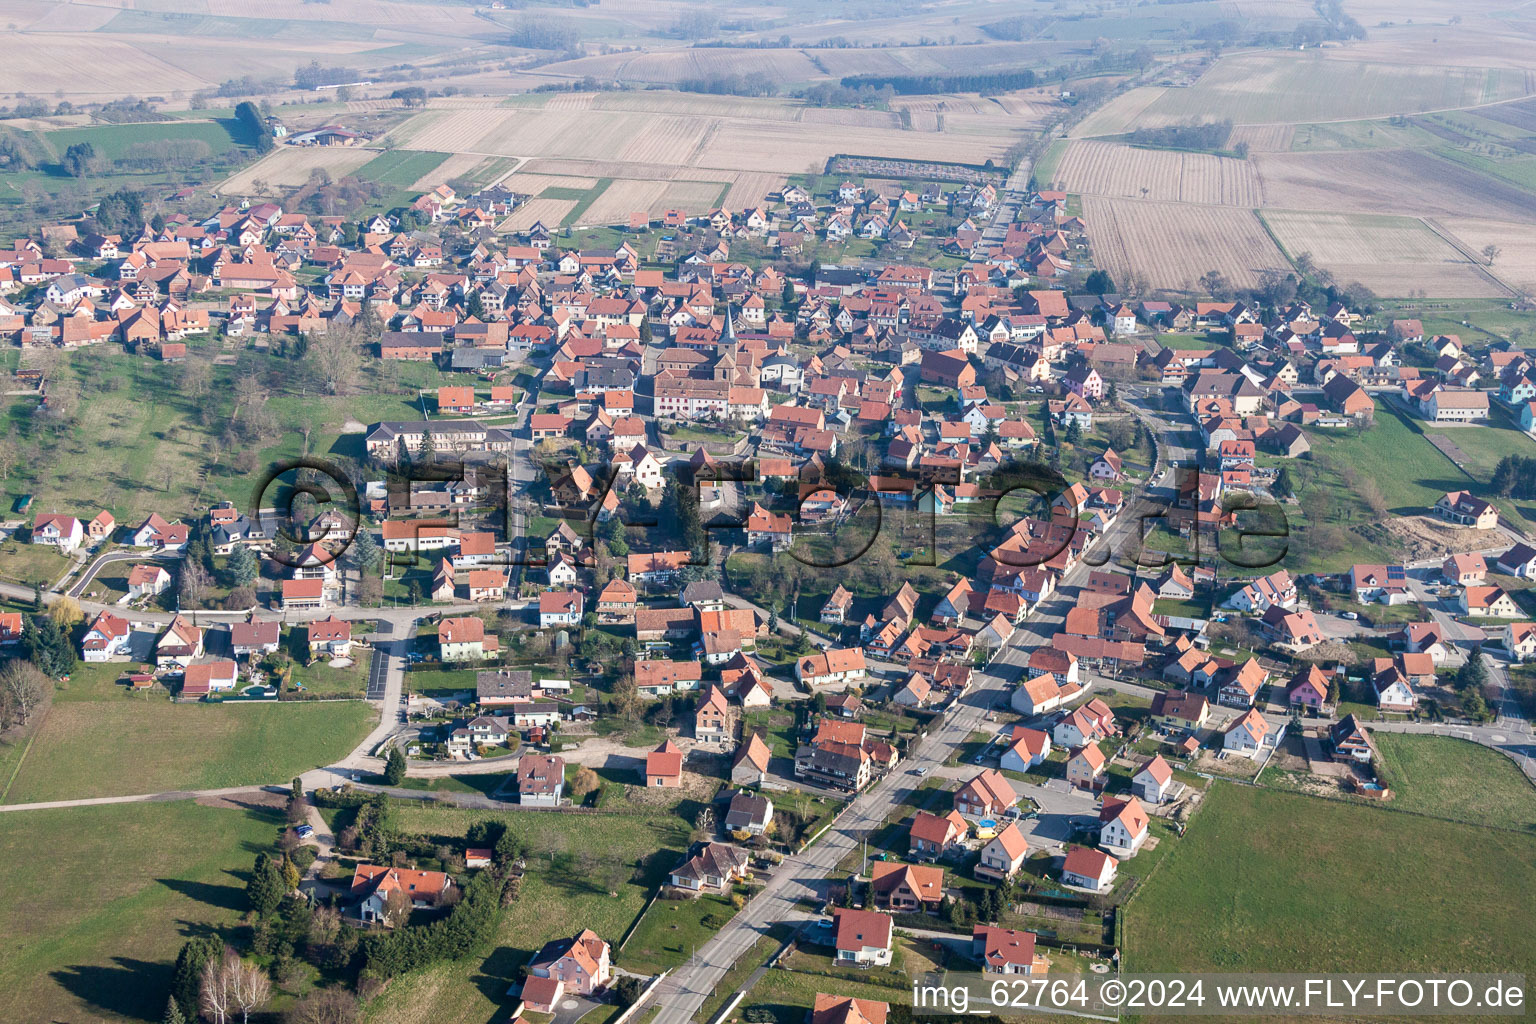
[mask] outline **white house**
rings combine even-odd
[[[1044,762],[1052,749],[1051,738],[1045,731],[1015,726],[1012,743],[1000,758],[1000,768],[1007,771],[1025,772]]]
[[[1122,858],[1133,856],[1144,843],[1149,834],[1149,819],[1139,800],[1133,796],[1123,800],[1106,796],[1100,812],[1100,828],[1099,843],[1101,847]]]
[[[1073,847],[1067,852],[1062,874],[1062,881],[1067,884],[1094,891],[1104,891],[1111,887],[1115,879],[1118,863],[1116,859],[1105,852],[1085,847]]]
[[[80,544],[84,536],[84,528],[79,520],[71,516],[51,514],[38,515],[31,532],[31,543],[50,545],[65,553],[74,551]]]
[[[1154,805],[1162,802],[1173,782],[1172,769],[1160,754],[1155,755],[1136,772],[1131,781],[1133,793],[1139,798],[1146,802]]]
[[[892,918],[888,915],[870,910],[839,908],[833,912],[834,944],[837,962],[865,966],[884,966],[890,964],[892,951]]]
[[[1251,758],[1258,755],[1270,730],[1268,723],[1256,709],[1251,708],[1224,731],[1223,750]]]

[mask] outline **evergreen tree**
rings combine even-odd
[[[466,318],[471,317],[482,320],[485,318],[485,311],[479,290],[471,293],[465,307],[465,314]]]
[[[352,560],[359,570],[365,574],[371,574],[377,570],[381,558],[382,550],[374,539],[370,530],[360,527],[353,540],[351,551]]]
[[[165,1013],[162,1019],[162,1024],[186,1024],[187,1020],[180,1007],[174,997],[168,997],[167,1006]]]
[[[1337,673],[1330,678],[1327,694],[1327,701],[1332,705],[1337,706],[1341,698],[1341,692]]]
[[[180,1011],[185,1020],[194,1021],[198,1019],[199,1006],[200,980],[204,965],[222,955],[223,942],[215,936],[199,936],[186,941],[180,950],[174,966],[170,997]]]
[[[263,917],[273,912],[280,906],[285,893],[285,883],[278,864],[264,852],[257,855],[251,878],[247,885],[247,896],[252,910],[259,916]]]
[[[259,564],[254,554],[249,547],[240,544],[232,552],[227,563],[227,574],[233,586],[239,587],[248,586],[254,583],[259,573]]]
[[[41,584],[34,581],[32,605],[32,611],[35,613],[41,613],[44,609],[44,603]]]
[[[402,468],[408,466],[411,462],[411,455],[403,435],[397,437],[395,459],[395,464],[397,468]]]
[[[1069,444],[1077,444],[1081,438],[1081,429],[1078,419],[1074,418],[1068,421],[1065,432],[1065,441]]]
[[[431,456],[435,454],[436,450],[436,443],[430,429],[424,429],[419,451],[423,458],[423,461],[431,461]]]
[[[48,615],[35,615],[27,618],[22,637],[22,648],[27,658],[43,672],[55,679],[67,674],[73,669],[75,662],[74,648],[63,628]]]
[[[407,761],[402,751],[397,747],[392,747],[386,759],[384,776],[386,783],[391,786],[398,786],[405,780],[407,768]]]
[[[1282,498],[1291,496],[1294,492],[1294,486],[1291,480],[1288,467],[1282,465],[1271,485],[1271,492],[1274,496]]]

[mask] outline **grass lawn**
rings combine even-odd
[[[1497,825],[1536,832],[1536,790],[1515,764],[1503,754],[1470,741],[1447,737],[1375,732],[1373,736],[1385,766],[1394,796],[1387,806],[1475,824]]]
[[[293,678],[294,682],[302,684],[306,693],[328,697],[363,697],[366,692],[368,675],[371,656],[369,652],[355,650],[351,658],[352,665],[333,667],[327,659],[318,659],[308,667],[295,665]]]
[[[23,584],[42,583],[45,589],[59,579],[71,564],[71,560],[49,545],[24,543],[13,538],[0,542],[0,580]]]
[[[194,141],[206,143],[214,154],[245,144],[247,132],[234,118],[197,122],[138,123],[59,129],[46,133],[46,142],[62,155],[70,145],[85,143],[92,145],[98,154],[112,160],[124,157],[131,145],[147,142],[176,141]]]
[[[0,814],[0,860],[9,865],[32,865],[34,869],[13,872],[6,886],[11,897],[0,904],[0,934],[7,936],[7,955],[0,959],[0,1019],[11,1021],[150,1021],[161,1017],[176,955],[186,937],[210,928],[231,929],[245,909],[244,884],[256,850],[269,847],[281,822],[278,812],[215,808],[184,802],[86,807]]]
[[[377,715],[365,702],[205,704],[173,704],[163,698],[58,701],[51,710],[0,802],[21,803],[190,789],[205,789],[285,782],[305,770],[327,764],[346,754],[370,729]]]
[[[729,900],[714,896],[705,896],[692,900],[672,900],[660,899],[653,903],[617,957],[618,965],[628,970],[643,973],[656,973],[681,964],[710,939],[736,913]]]
[[[1531,888],[1536,882],[1536,840],[1506,832],[1408,815],[1369,806],[1225,784],[1213,785],[1187,834],[1129,902],[1123,926],[1128,971],[1175,971],[1530,972],[1536,964],[1528,938]]]
[[[528,868],[518,901],[505,912],[488,956],[441,964],[394,979],[385,993],[369,1007],[370,1024],[481,1024],[509,1016],[514,1004],[504,996],[516,969],[547,941],[590,928],[615,945],[636,919],[663,874],[679,860],[690,836],[686,824],[669,814],[549,814],[470,810],[412,801],[393,801],[390,827],[448,842],[461,842],[471,822],[484,819],[503,820],[528,846]]]

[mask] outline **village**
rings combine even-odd
[[[1284,777],[1287,789],[1391,805],[1402,783],[1377,748],[1383,736],[1451,734],[1499,751],[1528,740],[1536,643],[1536,541],[1513,489],[1490,478],[1439,491],[1419,507],[1367,500],[1373,516],[1415,524],[1354,563],[1300,483],[1326,451],[1392,430],[1435,430],[1459,451],[1484,451],[1487,431],[1536,433],[1536,355],[1515,345],[1479,345],[1337,302],[1126,299],[1098,270],[1074,198],[997,175],[982,183],[840,179],[785,187],[753,208],[634,212],[604,248],[568,247],[560,224],[497,229],[529,197],[497,187],[464,196],[442,183],[398,213],[350,223],[244,197],[199,214],[174,208],[127,234],[51,224],[0,253],[0,332],[19,352],[16,382],[45,412],[62,362],[102,358],[183,367],[224,351],[301,346],[332,393],[364,367],[410,366],[412,420],[357,417],[346,456],[273,466],[274,491],[132,516],[43,494],[18,497],[7,532],[17,560],[45,548],[52,559],[1,585],[0,643],[178,716],[366,698],[369,720],[339,757],[296,762],[283,849],[256,870],[295,868],[263,915],[287,921],[287,903],[334,908],[369,935],[401,936],[490,913],[545,881],[525,832],[490,835],[475,812],[593,823],[619,805],[673,818],[685,837],[646,878],[646,906],[622,927],[556,912],[536,953],[499,979],[509,1020],[725,1020],[749,992],[736,968],[783,962],[813,976],[812,1024],[883,1024],[890,1008],[865,981],[927,958],[943,969],[1030,976],[1121,968],[1124,905],[1195,828],[1213,786]],[[389,807],[428,799],[462,813],[416,846],[374,834]],[[402,937],[359,953],[367,973],[387,980],[434,963]],[[723,951],[706,959],[651,934],[651,916],[672,913]],[[807,239],[873,241],[875,254],[838,263],[798,262]],[[909,260],[921,224],[943,211],[942,266]]]

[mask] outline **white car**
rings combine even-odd
[[[1351,611],[1348,611],[1341,613],[1340,617],[1346,620],[1355,621],[1359,619],[1358,613]]]

